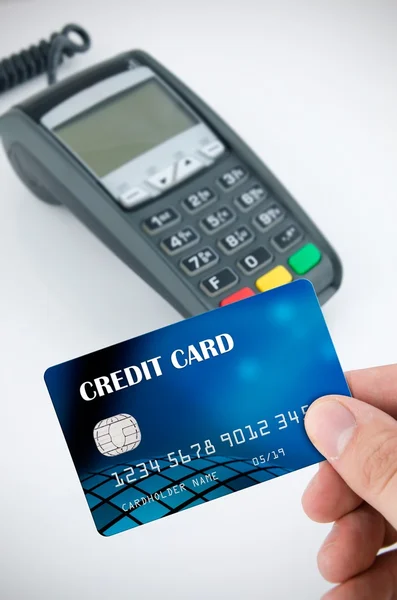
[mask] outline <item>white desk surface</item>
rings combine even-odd
[[[16,177],[0,150],[0,383],[1,387],[0,450],[1,485],[0,504],[0,596],[6,600],[72,600],[120,598],[210,600],[226,599],[317,600],[328,587],[316,570],[316,552],[329,527],[312,524],[301,510],[300,495],[316,468],[310,468],[110,539],[100,537],[96,532],[41,375],[48,366],[179,320],[179,315],[109,251],[65,209],[39,203]],[[0,0],[0,57],[8,55],[73,21],[83,24],[93,36],[93,49],[61,68],[60,78],[134,46],[149,51],[184,80],[233,126],[287,186],[339,251],[345,270],[343,286],[324,311],[342,362],[346,369],[396,361],[397,230],[397,5],[390,0],[268,1],[203,0],[187,4],[181,0],[110,1]],[[0,97],[0,112],[46,85],[43,78]]]

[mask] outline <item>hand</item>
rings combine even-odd
[[[303,507],[309,517],[318,522],[335,522],[332,530],[319,551],[318,562],[320,572],[328,581],[340,584],[324,596],[322,600],[392,600],[397,598],[397,551],[390,551],[377,556],[380,549],[397,542],[397,420],[397,365],[392,365],[347,373],[347,379],[353,398],[338,396],[328,396],[315,401],[308,411],[305,420],[306,430],[313,443],[328,461],[322,463],[318,472],[303,495]]]

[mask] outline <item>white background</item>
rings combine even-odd
[[[315,468],[310,468],[110,539],[100,537],[96,532],[41,375],[48,366],[173,322],[181,318],[171,307],[116,258],[65,209],[41,204],[22,186],[0,150],[0,456],[1,482],[0,505],[0,597],[8,600],[31,599],[50,600],[127,598],[158,599],[318,599],[327,588],[316,569],[316,552],[329,527],[310,523],[301,510],[300,497]],[[60,78],[126,49],[145,48],[183,79],[235,128],[293,193],[341,254],[345,270],[343,287],[325,308],[325,315],[345,369],[396,361],[397,177],[397,5],[391,0],[196,1],[166,0],[0,1],[0,57],[13,53],[73,20],[88,28],[93,38],[93,49],[61,68]],[[0,112],[46,85],[44,78],[0,97]]]

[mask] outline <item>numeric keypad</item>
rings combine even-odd
[[[205,247],[181,261],[180,266],[189,276],[193,276],[209,268],[218,262],[219,258],[218,254],[210,247]]]
[[[248,227],[244,226],[240,226],[220,240],[219,243],[220,248],[228,255],[232,254],[236,252],[248,244],[254,239],[254,235]]]
[[[161,245],[162,249],[169,255],[174,255],[182,251],[198,242],[200,238],[196,232],[190,227],[185,227],[177,232],[162,240]]]

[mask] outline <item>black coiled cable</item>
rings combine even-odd
[[[86,30],[79,26],[74,24],[69,24],[63,28],[61,32],[52,34],[48,41],[44,40],[40,41],[37,45],[33,45],[22,51],[0,61],[0,94],[5,92],[43,73],[47,73],[49,85],[55,83],[57,69],[62,62],[65,56],[71,58],[77,53],[81,53],[86,51],[90,48],[91,42],[90,37]],[[70,38],[70,34],[76,34],[81,39],[81,43],[77,43]]]

